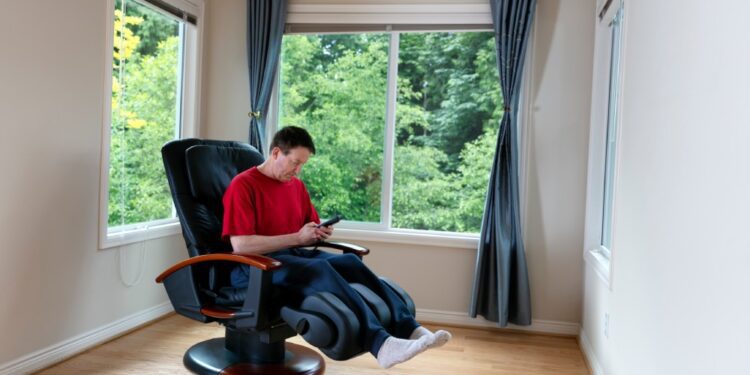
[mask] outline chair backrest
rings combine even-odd
[[[223,213],[222,197],[232,179],[239,173],[263,162],[263,156],[253,147],[240,142],[193,139],[183,139],[167,143],[162,149],[162,155],[170,188],[178,217],[182,226],[182,231],[190,257],[212,253],[231,252],[231,245],[221,240]]]

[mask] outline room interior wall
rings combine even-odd
[[[586,288],[585,304],[610,313],[609,337],[603,345],[609,354],[602,365],[608,374],[748,374],[750,369],[747,352],[750,323],[744,315],[750,308],[747,292],[750,276],[746,271],[750,258],[750,239],[747,235],[750,182],[749,159],[750,119],[748,85],[750,81],[750,53],[745,38],[750,28],[745,20],[750,4],[743,2],[732,2],[731,8],[700,1],[654,1],[631,0],[625,2],[625,20],[622,107],[618,173],[616,178],[611,292],[604,296],[594,288]]]
[[[185,256],[184,244],[179,235],[113,249],[98,250],[97,238],[101,147],[105,68],[106,2],[73,0],[64,2],[22,1],[6,3],[0,17],[0,114],[0,165],[5,177],[0,187],[1,227],[4,260],[0,263],[0,332],[11,339],[0,342],[0,364],[33,353],[168,301],[162,287],[151,281],[161,271]],[[593,0],[563,5],[560,1],[539,2],[534,44],[529,119],[526,237],[531,278],[534,319],[576,324],[580,321],[581,277],[580,249],[583,208],[581,191],[584,184],[585,144],[590,92],[591,35],[587,17],[593,6]],[[207,1],[201,136],[212,138],[245,140],[247,133],[247,78],[244,47],[244,0]],[[376,271],[404,284],[422,309],[466,313],[476,251],[468,249],[374,243],[365,243],[374,253],[368,261]],[[139,272],[138,249],[146,249],[141,283],[128,288],[122,280],[132,280]],[[125,269],[122,278],[118,268],[118,250]]]
[[[582,285],[582,262],[580,251],[582,245],[586,158],[593,44],[593,18],[594,0],[566,3],[564,7],[561,1],[543,1],[538,3],[533,56],[529,122],[527,200],[526,233],[534,319],[579,324],[581,315]],[[249,100],[245,51],[245,2],[241,0],[223,0],[207,2],[204,60],[202,136],[210,138],[246,141],[248,130],[247,112]],[[361,243],[373,250],[365,261],[378,273],[387,275],[405,286],[421,309],[464,314],[468,312],[476,253],[474,249],[450,248],[374,242]]]
[[[526,131],[528,141],[525,199],[525,237],[532,291],[532,303],[535,318],[540,319],[580,322],[581,315],[583,264],[580,254],[583,242],[586,178],[594,24],[591,15],[595,6],[593,0],[572,2],[552,1],[539,1],[535,20],[533,60],[531,75],[530,113]]]
[[[105,43],[107,10],[106,1],[74,0],[62,1],[4,1],[0,17],[0,169],[0,234],[2,259],[0,263],[0,369],[9,361],[40,351],[142,311],[164,304],[167,300],[164,287],[153,282],[156,275],[187,255],[181,236],[172,236],[122,247],[120,251],[123,274],[121,279],[117,260],[118,249],[98,250],[100,165],[103,105],[105,98],[104,76],[108,69],[105,63]],[[141,282],[128,288],[123,281],[133,282],[140,271],[140,249],[145,249]]]

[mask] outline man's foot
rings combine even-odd
[[[376,358],[380,366],[386,369],[410,359],[426,350],[430,341],[430,336],[425,336],[415,340],[406,340],[390,336],[384,341],[379,350]]]
[[[419,339],[423,337],[429,337],[428,342],[428,348],[434,348],[442,346],[448,342],[453,336],[447,331],[443,330],[439,330],[434,333],[422,326],[419,326],[414,330],[410,336],[410,340]]]

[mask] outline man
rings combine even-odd
[[[305,129],[291,126],[282,129],[274,136],[269,157],[260,165],[239,174],[235,177],[225,193],[223,200],[225,211],[222,238],[230,241],[236,254],[264,254],[282,262],[285,266],[273,272],[273,284],[280,287],[292,301],[299,301],[305,296],[322,291],[332,292],[354,311],[363,327],[365,348],[373,354],[381,367],[386,368],[410,359],[427,349],[443,345],[451,338],[450,332],[442,331],[432,332],[420,326],[397,295],[380,281],[354,254],[336,254],[299,248],[329,238],[333,232],[333,227],[317,227],[319,218],[304,184],[296,177],[315,150],[312,139]],[[380,296],[391,310],[393,322],[390,332],[386,330],[356,291],[349,286],[350,282],[361,283]],[[249,268],[243,264],[232,271],[232,284],[241,287],[248,284]]]

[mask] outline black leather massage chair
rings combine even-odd
[[[288,338],[298,334],[333,360],[346,360],[364,352],[359,322],[354,314],[341,300],[329,293],[318,293],[292,305],[271,283],[272,272],[284,266],[281,262],[261,255],[250,256],[231,254],[231,245],[221,240],[223,212],[222,197],[234,175],[263,162],[263,156],[249,145],[237,142],[192,139],[169,142],[161,150],[171,191],[190,258],[174,265],[157,277],[156,282],[163,282],[174,309],[179,314],[204,323],[217,322],[225,326],[225,337],[207,340],[192,346],[184,355],[183,362],[188,369],[198,374],[322,374],[326,365],[320,355],[308,347],[284,342]],[[385,302],[361,284],[352,284],[386,328],[392,318]],[[233,288],[229,281],[230,270],[239,263],[251,266],[250,281],[248,288]],[[365,256],[370,250],[356,245],[334,242],[319,242],[316,246]],[[384,282],[397,293],[414,314],[414,302],[403,289],[383,277]]]

